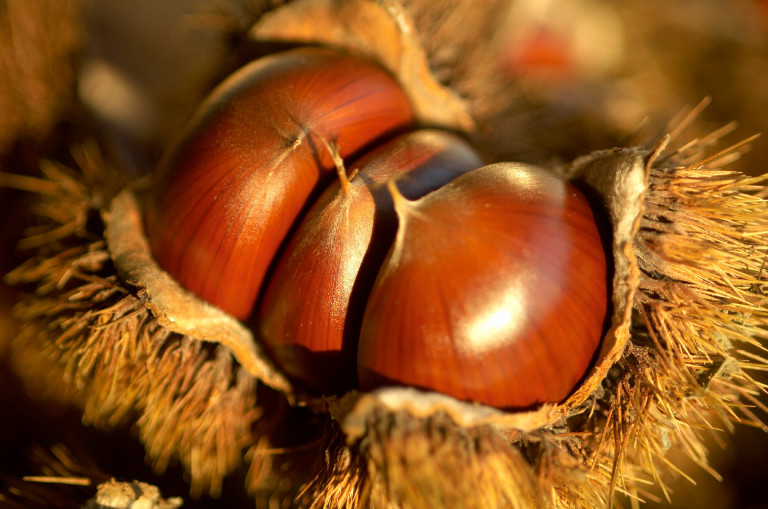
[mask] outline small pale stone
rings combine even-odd
[[[98,486],[96,495],[83,505],[83,509],[175,509],[182,506],[183,500],[179,497],[164,499],[159,489],[155,486],[140,481],[126,482],[118,482],[113,479]]]

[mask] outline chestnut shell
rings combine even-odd
[[[358,370],[362,390],[393,384],[413,386],[441,392],[457,398],[503,408],[517,408],[564,400],[587,371],[601,339],[607,310],[606,260],[597,226],[589,203],[575,186],[538,167],[506,162],[471,171],[414,203],[395,193],[400,225],[396,242],[380,272],[366,308],[358,351]]]

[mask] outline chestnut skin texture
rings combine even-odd
[[[607,311],[607,279],[605,255],[596,223],[587,200],[576,187],[535,166],[504,162],[471,171],[415,202],[394,195],[400,224],[396,240],[378,277],[366,308],[359,345],[358,370],[361,388],[367,390],[387,384],[410,385],[501,408],[523,408],[546,402],[559,402],[566,398],[586,372],[600,343]]]
[[[329,49],[301,48],[258,59],[224,81],[203,104],[181,139],[162,160],[154,192],[147,203],[146,226],[151,248],[159,264],[189,290],[239,319],[250,315],[270,262],[311,195],[334,176],[334,163],[323,140],[337,144],[344,158],[405,129],[412,121],[412,109],[405,93],[389,73],[372,62]]]
[[[321,393],[336,393],[356,388],[356,351],[364,307],[377,273],[395,236],[397,221],[390,194],[385,185],[388,180],[397,177],[400,191],[409,198],[416,199],[450,181],[459,175],[482,165],[481,159],[466,142],[454,135],[435,130],[420,130],[403,135],[376,149],[349,167],[351,179],[334,182],[308,212],[283,254],[269,282],[260,308],[259,325],[261,341],[287,374],[300,381],[310,390]]]

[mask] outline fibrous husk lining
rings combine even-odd
[[[357,449],[350,449],[343,441],[330,444],[327,452],[328,470],[315,481],[317,492],[309,488],[311,507],[366,507],[377,508],[400,507],[407,508],[452,507],[482,508],[489,507],[546,507],[546,496],[520,450],[488,426],[466,429],[459,427],[445,414],[436,414],[426,419],[417,418],[404,413],[392,413],[381,411],[369,416],[366,438]]]

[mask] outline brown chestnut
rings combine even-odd
[[[194,117],[183,136],[162,161],[155,190],[147,205],[146,226],[152,251],[159,264],[187,288],[236,317],[243,318],[250,314],[269,264],[311,194],[333,174],[334,164],[322,140],[334,141],[345,158],[403,129],[413,121],[409,99],[394,78],[376,63],[330,49],[302,48],[261,58],[234,74],[216,89]]]
[[[416,201],[409,201],[391,185],[400,222],[396,240],[377,278],[365,311],[358,352],[358,370],[361,388],[368,389],[388,384],[404,384],[445,393],[453,397],[503,408],[522,408],[540,403],[563,401],[587,371],[602,336],[607,306],[606,258],[590,205],[576,187],[539,168],[525,164],[501,163],[474,170]]]
[[[353,173],[349,179],[341,172],[341,181],[332,184],[309,211],[289,243],[267,285],[259,316],[260,337],[267,348],[287,373],[314,391],[327,393],[353,389],[356,385],[356,349],[364,307],[375,277],[395,236],[397,220],[386,182],[397,177],[401,194],[415,200],[459,175],[482,165],[480,158],[466,142],[454,135],[435,130],[420,130],[403,135],[370,153],[351,166]]]

